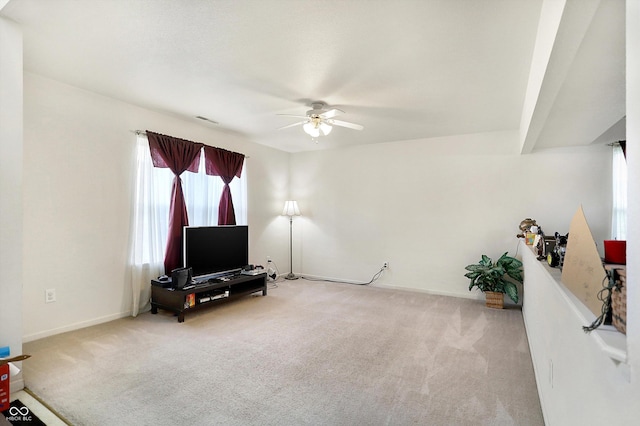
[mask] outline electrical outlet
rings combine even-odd
[[[56,290],[54,289],[46,289],[45,292],[45,303],[49,303],[57,301],[56,300]]]
[[[386,260],[383,264],[383,269],[388,269],[389,267],[389,262],[387,261]]]
[[[272,261],[270,256],[268,256],[266,257],[267,263],[271,263]]]

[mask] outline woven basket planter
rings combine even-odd
[[[612,322],[615,328],[626,335],[626,298],[626,269],[616,269],[617,279],[617,288],[613,289],[611,296],[612,318]]]
[[[503,309],[504,305],[504,293],[487,291],[485,292],[486,300],[486,306],[490,308],[499,309]]]

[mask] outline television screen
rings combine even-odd
[[[215,226],[193,227],[186,226],[183,233],[184,267],[192,267],[194,277],[213,276],[238,271],[248,264],[248,226]]]

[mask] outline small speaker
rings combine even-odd
[[[549,253],[553,252],[554,248],[556,244],[556,240],[555,237],[551,236],[545,236],[544,239],[544,251],[543,255],[546,257]]]
[[[179,268],[172,270],[172,274],[171,279],[174,288],[181,289],[192,282],[192,268],[190,267],[188,268]]]

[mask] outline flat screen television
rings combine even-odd
[[[183,251],[184,267],[191,267],[195,278],[219,276],[239,271],[248,264],[248,226],[236,225],[232,226],[222,226],[184,227],[183,238]]]

